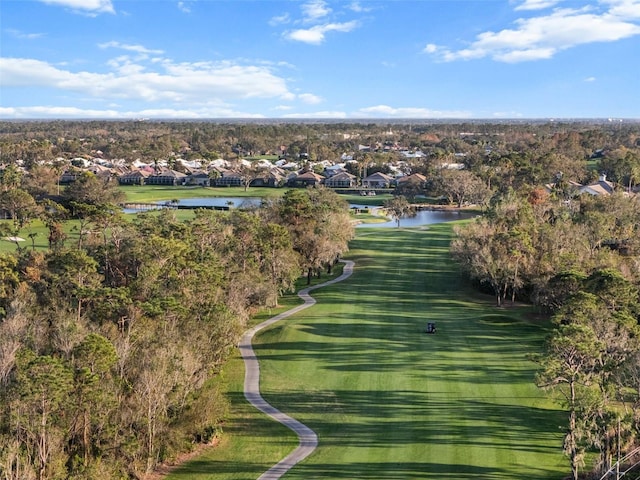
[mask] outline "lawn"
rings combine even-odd
[[[356,262],[355,274],[346,281],[314,292],[319,304],[259,334],[253,343],[261,362],[263,396],[272,404],[310,426],[319,434],[319,449],[284,477],[288,479],[409,479],[413,478],[558,479],[567,471],[561,451],[564,414],[533,385],[535,368],[526,355],[539,349],[549,324],[535,318],[526,307],[494,308],[491,299],[472,292],[448,258],[451,224],[442,224],[423,229],[360,229],[348,257]],[[229,386],[235,412],[243,412],[243,421],[236,425],[233,416],[225,430],[229,434],[226,443],[195,463],[187,464],[170,479],[246,479],[259,477],[258,467],[279,450],[293,444],[290,435],[263,419],[247,410],[239,381]],[[437,333],[431,336],[424,333],[427,322],[437,322]]]
[[[251,187],[245,191],[244,187],[209,187],[187,186],[139,186],[119,186],[126,196],[126,202],[139,203],[166,201],[177,199],[221,197],[247,197],[276,198],[282,196],[290,188]],[[344,199],[349,203],[373,206],[380,206],[387,200],[392,198],[392,194],[383,194],[376,196],[366,196],[339,194]]]
[[[38,220],[34,220],[28,227],[24,228],[18,232],[18,237],[25,239],[19,243],[21,248],[30,250],[34,248],[37,250],[45,250],[49,248],[48,235],[49,237],[49,231],[42,221]],[[75,220],[71,220],[64,223],[64,230],[67,235],[66,245],[73,246],[77,244],[78,240],[78,233],[79,223]],[[17,250],[17,245],[13,241],[9,241],[6,237],[0,237],[0,252],[13,252]],[[0,224],[7,224],[13,226],[11,220],[0,220]]]
[[[161,201],[169,201],[175,199],[202,198],[215,197],[258,197],[265,198],[278,197],[284,194],[287,189],[281,188],[253,187],[246,190],[241,187],[219,187],[215,188],[211,187],[185,186],[137,186],[134,185],[130,186],[121,186],[118,188],[126,194],[126,202],[137,203],[141,203]]]

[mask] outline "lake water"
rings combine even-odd
[[[194,207],[212,207],[246,208],[260,205],[263,200],[259,197],[206,197],[202,198],[196,198],[180,199],[177,206]],[[442,211],[422,210],[417,212],[416,217],[409,217],[401,219],[400,223],[400,227],[413,227],[472,218],[476,216],[476,214],[454,211]],[[356,228],[386,228],[397,227],[397,222],[393,220],[382,223],[366,223],[358,224]],[[352,203],[351,208],[368,208],[372,210],[380,207],[370,207],[363,205],[353,205]],[[163,201],[157,202],[160,208],[168,203]],[[125,213],[131,213],[135,211],[128,212],[125,209]]]
[[[227,206],[231,208],[246,208],[254,206],[260,206],[262,199],[258,197],[209,197],[207,198],[200,198],[180,199],[178,205],[180,206],[195,207],[216,206],[218,207]],[[158,202],[163,204],[166,202]]]
[[[415,217],[402,218],[400,221],[400,227],[413,227],[425,225],[441,223],[458,220],[469,219],[478,215],[474,213],[470,213],[454,211],[442,211],[422,210],[417,212]],[[356,228],[397,228],[397,222],[393,219],[392,221],[381,223],[366,223],[358,224]]]
[[[260,197],[204,197],[202,198],[196,198],[180,199],[176,205],[186,207],[218,207],[241,208],[246,208],[260,205],[262,200]],[[173,206],[174,204],[167,200],[168,201],[157,201],[158,209],[168,206]],[[124,208],[123,213],[138,213],[140,210]]]

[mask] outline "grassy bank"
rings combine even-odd
[[[146,185],[140,186],[133,185],[119,187],[126,197],[126,202],[137,202],[144,203],[148,202],[167,201],[175,199],[222,197],[249,197],[276,198],[281,196],[290,189],[286,188],[252,187],[246,190],[242,187],[206,187],[184,186],[150,186]],[[340,194],[349,203],[373,206],[381,206],[385,200],[392,198],[392,194],[387,194],[369,197],[352,194]]]
[[[136,186],[119,186],[119,188],[126,195],[126,202],[138,203],[143,203],[161,201],[169,201],[175,199],[204,198],[215,197],[258,197],[265,198],[278,197],[284,194],[287,189],[253,187],[246,190],[241,187],[216,187],[218,188],[206,187],[174,186]]]
[[[314,292],[319,304],[260,334],[254,343],[261,362],[264,397],[277,407],[307,424],[319,434],[320,446],[316,452],[287,475],[286,479],[405,479],[409,478],[558,479],[567,470],[561,452],[563,415],[533,384],[534,367],[525,356],[539,349],[548,324],[531,319],[528,308],[494,309],[492,301],[468,289],[447,256],[452,224],[442,224],[419,230],[369,229],[359,231],[349,257],[357,262],[355,273],[348,281]],[[275,435],[279,427],[270,427],[275,436],[269,441],[259,423],[244,422],[229,432],[228,444],[209,452],[207,459],[188,464],[170,479],[243,479],[259,477],[255,462],[242,451],[268,451],[267,457],[273,456],[275,446],[293,445],[291,434]],[[253,417],[243,401],[240,381],[229,390],[235,409]],[[424,333],[427,322],[436,322],[438,333],[430,336]],[[242,434],[243,445],[233,447],[233,435]]]

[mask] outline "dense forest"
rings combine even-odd
[[[334,263],[347,249],[353,232],[346,203],[330,188],[291,189],[280,199],[250,210],[197,211],[192,220],[178,221],[170,209],[125,221],[117,206],[123,195],[115,185],[86,171],[62,189],[56,179],[78,158],[125,162],[188,159],[207,161],[265,156],[300,160],[308,170],[321,161],[339,162],[346,153],[354,160],[344,166],[362,179],[366,172],[389,172],[391,164],[401,164],[404,175],[420,173],[425,180],[395,188],[398,212],[407,208],[406,198],[434,198],[460,207],[471,203],[482,209],[483,216],[457,229],[451,253],[479,288],[493,295],[498,309],[515,302],[531,303],[541,315],[552,317],[555,328],[542,354],[531,356],[539,365],[538,385],[558,394],[567,408],[566,451],[575,480],[581,469],[606,472],[619,445],[626,451],[640,444],[640,208],[637,191],[640,174],[640,124],[597,122],[346,123],[86,122],[0,122],[0,207],[10,218],[0,224],[8,238],[39,217],[49,230],[49,249],[43,252],[17,243],[16,253],[0,254],[0,471],[5,479],[94,478],[139,478],[166,458],[217,435],[226,404],[211,380],[224,362],[252,312],[273,304],[303,273],[309,276]],[[605,195],[580,194],[580,188],[605,175],[613,190]],[[63,226],[70,218],[79,223],[77,241],[66,238]],[[595,465],[583,465],[587,452],[597,452]]]

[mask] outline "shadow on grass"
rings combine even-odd
[[[548,443],[556,437],[557,426],[564,418],[564,412],[522,404],[523,398],[451,398],[450,392],[398,391],[369,391],[339,390],[335,391],[290,391],[285,393],[265,392],[265,398],[274,405],[284,405],[288,414],[301,419],[318,433],[321,447],[356,447],[360,448],[389,447],[414,444],[421,445],[437,444],[461,447],[479,446],[516,451],[551,453],[558,450]],[[233,428],[241,431],[247,426],[239,425]]]
[[[513,480],[512,473],[503,469],[490,468],[460,464],[448,464],[424,461],[420,462],[360,462],[345,464],[334,464],[326,463],[310,465],[303,464],[296,466],[294,478],[315,479],[319,478],[365,480],[441,479],[466,479],[487,480],[491,479],[498,480]],[[534,476],[528,478],[546,478],[533,473],[537,470],[544,472],[542,468],[531,469]]]
[[[464,478],[507,478],[504,474],[491,469],[461,465],[453,465],[424,462],[357,462],[346,464],[341,463],[306,464],[297,464],[295,471],[300,478],[314,478],[378,480],[382,478],[389,480],[395,480],[425,478],[452,478],[459,479],[461,475],[470,475]],[[263,465],[249,463],[197,460],[190,463],[190,475],[207,475],[213,472],[220,474],[233,474],[235,478],[257,478],[265,469]]]
[[[533,385],[535,365],[525,359],[527,354],[540,349],[548,324],[523,321],[525,309],[495,309],[491,297],[478,295],[455,269],[448,253],[451,226],[434,226],[425,232],[389,230],[359,235],[352,245],[355,273],[347,281],[315,291],[317,305],[260,333],[253,343],[265,378],[262,388],[264,399],[318,432],[320,449],[286,475],[286,479],[456,479],[463,478],[508,480],[513,478],[544,479],[557,478],[562,438],[558,428],[565,420],[563,412],[550,408]],[[249,463],[237,462],[191,463],[190,472],[220,472],[223,478],[256,478],[267,469],[253,459]],[[258,437],[254,443],[259,449],[263,442],[280,442],[254,422],[229,424],[224,431],[233,437],[249,430]],[[424,334],[427,322],[437,322],[437,335]],[[230,394],[235,405],[245,402],[241,392]]]

